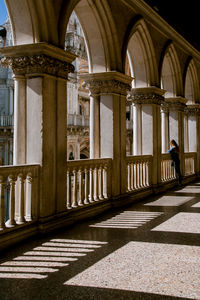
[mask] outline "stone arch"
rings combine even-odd
[[[72,10],[73,8],[80,22],[84,35],[87,50],[89,66],[89,73],[93,73],[109,71],[119,69],[121,65],[120,53],[118,39],[115,25],[110,8],[105,0],[95,2],[91,0],[80,0],[82,1],[70,1],[71,4],[67,3],[65,7],[61,19],[60,17],[59,28],[63,27],[60,34],[60,39],[62,46],[64,42],[65,32],[67,25],[67,21],[69,18],[69,4]],[[77,5],[72,6],[73,2]]]
[[[14,45],[29,44],[39,42],[48,42],[58,46],[58,39],[56,19],[56,15],[54,7],[55,4],[46,0],[41,1],[39,0],[34,1],[18,0],[17,5],[15,0],[5,0],[11,22],[13,35],[13,41]],[[20,17],[23,16],[23,19]]]
[[[161,88],[162,88],[167,91],[166,92],[165,97],[168,98],[172,98],[178,96],[183,96],[183,85],[182,81],[180,64],[176,50],[173,44],[171,42],[164,50],[161,63]]]
[[[187,104],[193,104],[199,101],[199,97],[200,93],[199,88],[199,82],[196,65],[195,64],[194,59],[191,58],[186,66],[186,69],[184,81],[184,85],[185,97],[188,101]]]
[[[129,61],[130,69],[131,76],[135,78],[133,81],[133,87],[137,88],[142,87],[155,86],[159,86],[159,80],[157,63],[155,55],[155,51],[153,43],[148,28],[144,19],[139,19],[132,28],[128,36],[127,55]]]

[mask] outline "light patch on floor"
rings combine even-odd
[[[123,290],[164,295],[177,297],[181,297],[189,299],[200,299],[200,247],[180,245],[165,244],[138,242],[131,242],[106,257],[76,276],[65,282],[65,285],[84,286],[90,287]]]
[[[150,206],[179,206],[184,204],[192,199],[193,199],[193,197],[179,196],[169,196],[165,195],[167,196],[163,196],[157,200],[150,202],[149,202],[143,205]]]
[[[58,272],[60,268],[67,267],[71,261],[75,261],[82,258],[82,256],[89,255],[89,253],[94,251],[98,248],[100,248],[108,242],[92,241],[81,240],[59,239],[53,239],[49,241],[44,243],[40,246],[36,247],[20,256],[16,257],[9,261],[4,262],[0,264],[0,278],[31,279],[43,279],[48,277],[48,273]]]
[[[200,214],[196,213],[187,213],[183,212],[177,214],[163,223],[152,229],[152,231],[166,231],[175,232],[192,233],[196,234],[200,233]]]
[[[196,208],[200,208],[200,202],[197,203],[191,206],[192,207]]]
[[[133,211],[124,211],[124,212],[117,215],[104,221],[94,224],[90,225],[90,227],[110,228],[127,229],[134,229],[139,227],[145,224],[155,218],[163,214],[163,213],[157,212],[153,212]]]

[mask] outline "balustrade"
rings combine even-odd
[[[127,187],[127,191],[129,192],[140,189],[143,189],[150,186],[151,184],[151,172],[152,160],[152,156],[148,155],[143,155],[145,156],[127,156],[127,176],[128,180]]]
[[[171,155],[169,154],[162,154],[161,157],[161,181],[164,182],[170,181],[175,179],[176,177],[175,169],[172,165]]]
[[[6,228],[10,228],[15,227],[21,224],[37,219],[38,203],[38,193],[39,189],[38,187],[39,165],[27,165],[25,166],[6,166],[0,167],[0,230],[6,230]],[[8,211],[4,208],[8,207]]]
[[[8,127],[13,126],[13,115],[0,115],[0,127]]]
[[[186,153],[184,154],[185,170],[185,176],[189,176],[190,175],[195,174],[196,157],[197,156],[195,152],[189,152],[191,153]]]
[[[99,201],[108,199],[110,195],[110,189],[111,163],[112,159],[93,159],[89,160],[84,160],[68,161],[67,164],[67,208],[70,209],[75,208],[93,203]]]

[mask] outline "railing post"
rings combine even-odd
[[[95,181],[94,190],[94,201],[98,201],[99,199],[99,172],[98,172],[99,170],[97,164],[95,167],[95,179],[94,183]]]
[[[79,199],[78,204],[79,206],[83,206],[83,201],[84,197],[83,190],[83,172],[82,168],[80,168],[79,173]]]
[[[73,193],[73,198],[72,207],[74,208],[78,207],[77,196],[77,171],[75,168],[73,171],[74,180]]]
[[[72,208],[71,193],[71,176],[70,169],[67,169],[67,208],[70,209]]]
[[[94,195],[93,197],[94,191],[94,176],[93,171],[94,171],[92,166],[90,166],[90,195],[89,200],[90,198],[90,203],[94,202]]]
[[[15,192],[16,178],[12,175],[11,175],[7,178],[9,178],[10,187],[10,191],[9,206],[9,219],[6,223],[6,226],[9,227],[14,227],[16,225],[15,218]]]
[[[17,222],[17,224],[21,224],[25,223],[24,212],[24,185],[25,179],[23,174],[19,174],[19,177],[18,175],[20,185],[19,190],[19,216]]]
[[[86,166],[85,171],[85,195],[84,204],[87,204],[85,205],[89,204],[88,198],[89,196],[89,171]]]
[[[103,170],[102,165],[100,165],[99,172],[99,183],[100,181],[99,189],[99,199],[102,200],[104,199],[103,192]]]

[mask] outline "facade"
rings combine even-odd
[[[171,159],[168,153],[170,139],[175,139],[179,145],[180,151],[181,170],[184,183],[197,179],[200,172],[200,91],[199,87],[200,71],[200,55],[198,50],[179,34],[142,0],[68,1],[54,1],[30,1],[38,4],[39,10],[33,5],[26,6],[26,0],[21,0],[21,7],[13,7],[13,0],[7,0],[13,31],[13,46],[0,48],[2,67],[10,67],[14,75],[15,97],[15,113],[13,167],[0,168],[1,179],[0,186],[2,195],[6,181],[10,186],[10,209],[8,221],[4,222],[5,208],[1,208],[0,220],[1,228],[0,236],[4,241],[3,247],[40,231],[44,232],[70,224],[85,217],[92,216],[118,205],[124,205],[143,197],[169,189],[177,184],[176,175],[171,165]],[[66,46],[66,28],[74,10],[83,29],[88,61],[88,73],[84,64],[83,73],[76,77],[76,55],[69,50],[71,40]],[[68,111],[79,123],[83,111],[89,115],[89,133],[81,129],[81,138],[85,133],[87,138],[81,148],[90,150],[90,159],[73,160],[76,152],[71,141],[67,154],[66,140],[67,122],[78,137],[78,127],[74,128],[67,119],[66,98],[71,96],[74,100],[69,103]],[[127,147],[127,124],[131,124],[129,134],[131,141]],[[81,42],[78,51],[84,51]],[[68,84],[68,93],[66,81],[73,78]],[[8,226],[10,231],[6,233]],[[25,18],[21,19],[22,13]]]
[[[0,165],[11,165],[13,161],[13,104],[14,106],[13,99],[14,93],[13,89],[14,85],[13,86],[12,71],[8,68],[0,68]],[[11,26],[8,18],[4,25],[3,25],[7,32],[5,43],[2,37],[0,37],[0,47],[6,46],[11,46],[12,44]]]

